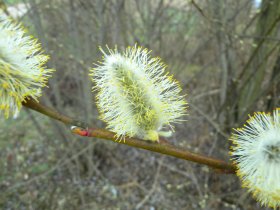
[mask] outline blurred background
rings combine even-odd
[[[185,122],[175,125],[176,133],[167,140],[182,148],[229,161],[228,151],[230,146],[228,138],[232,129],[243,125],[249,115],[257,111],[271,111],[279,105],[280,56],[279,51],[280,1],[275,0],[117,0],[0,0],[1,7],[7,9],[11,16],[23,23],[32,35],[39,39],[46,53],[52,56],[48,66],[57,70],[49,82],[49,88],[45,88],[41,103],[50,106],[67,115],[96,125],[101,128],[106,127],[98,118],[98,114],[94,101],[94,93],[91,92],[92,84],[87,72],[101,56],[98,47],[107,45],[112,48],[117,45],[120,50],[136,43],[152,50],[152,55],[161,57],[168,66],[168,70],[181,84],[189,106]],[[238,178],[234,175],[218,174],[204,166],[115,143],[92,138],[82,138],[72,135],[68,127],[33,111],[23,109],[18,119],[0,120],[0,209],[19,210],[83,210],[92,209],[96,210],[139,209],[149,210],[192,209],[226,210],[235,209],[244,210],[269,209],[259,205],[240,185]]]

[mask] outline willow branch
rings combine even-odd
[[[155,143],[147,141],[142,140],[137,138],[132,138],[126,137],[125,140],[117,141],[115,133],[107,130],[94,127],[90,126],[85,123],[66,116],[50,108],[38,103],[34,99],[29,99],[22,103],[24,107],[34,110],[42,114],[59,121],[67,125],[73,126],[72,131],[73,133],[81,136],[90,137],[94,137],[98,138],[112,141],[130,146],[147,150],[186,160],[209,166],[214,169],[221,173],[235,173],[235,166],[226,162],[225,161],[195,153],[181,149],[169,143],[163,139],[160,139],[159,143]]]

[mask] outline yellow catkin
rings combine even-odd
[[[102,60],[91,70],[91,75],[95,85],[93,89],[97,91],[96,99],[100,114],[102,120],[108,124],[107,128],[115,132],[120,140],[126,135],[132,137],[138,137],[147,140],[158,141],[160,135],[170,136],[171,132],[165,129],[172,130],[171,123],[180,121],[179,118],[186,113],[186,102],[180,94],[181,89],[177,81],[171,76],[165,72],[166,65],[162,63],[161,58],[151,58],[149,50],[135,45],[126,49],[123,53],[119,53],[117,49],[112,50],[107,47],[108,53],[101,48],[100,49],[104,55]]]
[[[0,111],[7,119],[11,115],[16,116],[19,112],[21,108],[21,104],[27,96],[36,99],[41,95],[41,88],[45,86],[51,73],[53,70],[46,68],[45,64],[49,58],[48,56],[43,54],[43,52],[37,40],[30,36],[26,35],[26,30],[21,25],[16,23],[4,14],[4,12],[0,10],[0,83],[0,98],[1,102]]]
[[[258,112],[253,116],[249,116],[249,119],[242,129],[235,129],[230,139],[233,143],[230,153],[233,162],[237,168],[237,174],[242,182],[242,187],[247,188],[252,193],[253,197],[263,205],[271,207],[275,209],[280,207],[280,116],[279,109],[275,109],[272,114],[270,113]]]

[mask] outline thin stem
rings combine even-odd
[[[49,116],[49,117],[64,123],[65,124],[69,125],[73,125],[85,128],[89,126],[85,123],[74,119],[59,113],[55,110],[38,103],[38,102],[33,99],[27,99],[21,104],[24,106],[28,108],[36,111],[39,112],[44,115]]]
[[[188,151],[180,149],[164,140],[165,139],[160,139],[159,143],[155,143],[135,138],[126,137],[125,140],[117,141],[115,133],[104,129],[101,129],[90,126],[83,122],[75,120],[60,113],[50,108],[45,106],[38,103],[34,99],[29,99],[22,103],[25,107],[34,110],[50,117],[64,123],[64,124],[74,126],[71,128],[73,133],[82,136],[99,138],[112,141],[130,146],[139,148],[159,153],[194,162],[201,164],[206,165],[216,170],[221,173],[235,173],[236,169],[234,165],[228,163],[222,160],[202,155]]]

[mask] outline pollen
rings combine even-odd
[[[9,85],[7,82],[3,82],[2,85],[3,90],[4,89],[8,89]]]
[[[145,140],[158,141],[159,135],[170,133],[162,130],[173,130],[171,123],[175,123],[180,121],[180,117],[185,114],[187,105],[184,97],[180,95],[181,88],[172,76],[165,72],[166,65],[162,62],[160,58],[152,58],[148,49],[136,46],[128,47],[125,51],[121,53],[116,49],[113,50],[107,47],[107,52],[101,48],[100,49],[103,54],[103,59],[95,65],[90,74],[94,83],[93,89],[97,92],[96,99],[100,114],[102,120],[107,123],[107,128],[115,132],[118,138],[122,139],[126,136],[133,137],[137,137]]]

